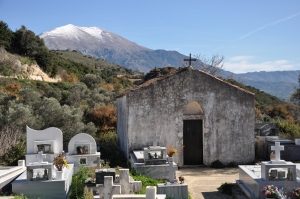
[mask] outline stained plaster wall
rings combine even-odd
[[[234,162],[239,164],[253,161],[255,156],[254,141],[254,95],[235,87],[225,83],[203,72],[197,71],[189,68],[185,71],[144,88],[130,92],[125,96],[118,99],[118,130],[121,123],[122,132],[118,132],[120,138],[122,150],[127,154],[134,149],[140,149],[151,144],[150,135],[156,133],[160,135],[159,146],[167,146],[172,142],[176,149],[183,144],[183,111],[185,106],[192,101],[196,101],[202,108],[204,112],[203,121],[203,161],[206,166],[218,159],[224,163]],[[181,152],[174,157],[179,166],[183,166],[183,153]]]

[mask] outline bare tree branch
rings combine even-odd
[[[13,127],[9,126],[5,125],[7,126],[3,127],[2,131],[0,131],[0,155],[4,155],[10,147],[19,143],[21,136],[22,138],[22,133],[20,130],[12,128]]]
[[[203,55],[200,54],[193,57],[197,59],[198,60],[194,62],[193,66],[198,69],[205,71],[210,74],[216,76],[222,71],[224,65],[223,60],[224,62],[224,57],[223,55],[215,54],[210,58],[207,58]]]

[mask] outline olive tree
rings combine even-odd
[[[294,90],[290,97],[291,102],[293,102],[299,105],[300,105],[300,75],[299,73],[298,78],[299,87],[294,89]]]

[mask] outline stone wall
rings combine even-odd
[[[160,135],[159,146],[168,146],[171,142],[177,148],[183,145],[183,111],[186,105],[193,101],[197,102],[203,110],[204,114],[203,125],[203,161],[206,166],[218,159],[222,162],[226,163],[233,162],[241,164],[253,161],[255,152],[254,145],[254,95],[241,89],[226,83],[206,73],[190,69],[184,71],[170,77],[128,93],[125,97],[118,99],[118,131],[122,149],[127,153],[135,149],[142,149],[143,147],[151,145],[150,135],[156,133]],[[175,156],[175,161],[179,166],[183,166],[183,154],[182,152]],[[119,115],[119,109],[124,110],[129,115]],[[126,125],[121,123],[127,120]],[[123,106],[124,106],[128,107],[127,111]],[[128,143],[128,149],[125,148]],[[126,128],[128,132],[124,132]]]

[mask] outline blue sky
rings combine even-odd
[[[253,0],[249,1],[235,0],[189,0],[185,1],[173,0],[154,0],[150,1],[140,0],[53,0],[49,1],[43,0],[0,0],[0,20],[5,21],[13,32],[23,25],[37,34],[68,24],[85,27],[95,26],[119,35],[142,46],[153,49],[175,50],[183,54],[202,55],[208,58],[215,54],[220,54],[225,56],[224,69],[232,72],[239,73],[261,71],[300,70],[300,0]]]

